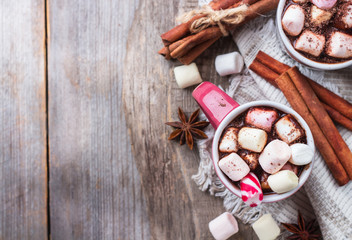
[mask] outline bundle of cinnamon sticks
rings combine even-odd
[[[274,59],[268,55],[260,51],[253,62],[248,68],[253,71],[281,90],[294,110],[298,112],[305,120],[309,126],[314,137],[315,143],[337,183],[341,186],[352,180],[352,154],[349,148],[339,133],[332,120],[342,125],[352,131],[352,104],[312,80],[301,74],[296,67],[290,67]]]
[[[205,16],[203,15],[196,15],[190,20],[177,26],[165,33],[161,35],[164,46],[158,53],[164,56],[168,61],[170,58],[179,60],[182,64],[189,64],[193,61],[203,52],[215,42],[223,36],[223,33],[219,27],[220,26],[211,26],[197,33],[191,33],[190,28],[193,22]],[[232,31],[239,26],[263,14],[265,14],[277,8],[279,0],[214,0],[208,4],[214,11],[236,8],[244,4],[248,6],[246,11],[244,20],[240,24],[232,25],[225,25],[225,29],[228,31]]]

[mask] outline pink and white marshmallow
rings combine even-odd
[[[241,180],[240,185],[242,198],[243,202],[244,202],[251,207],[255,207],[261,204],[261,203],[263,199],[263,191],[262,191],[260,183],[258,179],[254,173],[251,172]]]
[[[277,111],[273,109],[269,108],[261,107],[254,107],[249,110],[244,121],[248,124],[261,129],[265,130],[266,132],[270,132],[272,128],[273,123],[277,120],[279,116]]]
[[[271,189],[275,192],[281,194],[279,193],[284,193],[292,190],[298,186],[299,180],[297,176],[293,171],[287,170],[282,170],[268,177],[268,183]]]
[[[323,35],[317,34],[311,31],[307,30],[305,30],[300,36],[297,40],[294,47],[298,50],[312,55],[316,57],[318,57],[322,52],[324,48],[325,44],[325,38]]]
[[[319,8],[321,9],[328,10],[335,6],[335,5],[337,1],[338,0],[311,0],[311,2]]]
[[[233,181],[238,181],[245,177],[250,171],[250,169],[243,159],[237,154],[236,153],[232,153],[222,158],[218,163],[220,169]]]
[[[305,19],[305,16],[303,8],[299,5],[291,5],[286,10],[282,19],[282,25],[284,30],[291,36],[296,36],[300,34],[303,28]]]
[[[341,14],[338,15],[335,20],[335,27],[345,30],[346,29],[351,29],[352,27],[352,3],[345,3],[341,8]]]
[[[227,212],[225,212],[209,222],[209,229],[211,233],[216,240],[225,240],[232,236],[233,235],[238,232],[239,228],[238,229],[238,224],[236,220],[233,215]]]
[[[352,35],[340,32],[333,32],[329,40],[327,45],[326,52],[329,56],[337,58],[341,58],[343,59],[352,57]]]
[[[227,153],[233,152],[237,152],[239,148],[237,140],[237,135],[238,129],[233,127],[229,127],[231,128],[228,128],[223,136],[219,145],[219,151],[224,152],[229,152]]]
[[[257,152],[258,153],[262,151],[267,141],[267,133],[264,131],[260,129],[247,127],[242,127],[238,134],[238,141],[241,147],[242,148],[253,152]]]
[[[289,114],[280,119],[275,125],[275,130],[279,138],[283,141],[289,144],[290,144],[305,135],[305,131],[301,128],[299,124],[292,115]]]
[[[259,239],[260,240],[273,240],[277,238],[280,234],[280,229],[276,222],[271,215],[272,214],[266,214],[262,216],[255,222],[254,222],[252,226]]]
[[[264,149],[262,153],[260,154],[259,159],[259,163],[265,172],[272,174],[273,174],[279,171],[288,161],[291,157],[291,150],[288,144],[280,140],[275,140],[271,141]]]

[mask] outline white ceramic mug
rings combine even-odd
[[[284,8],[285,6],[286,0],[280,0],[278,6],[276,14],[276,22],[278,34],[288,54],[297,61],[305,65],[314,69],[325,70],[336,70],[352,66],[352,60],[350,60],[338,63],[323,63],[314,61],[302,55],[302,54],[295,50],[293,46],[284,31],[282,25],[282,16],[284,12]]]
[[[212,145],[212,158],[215,170],[217,175],[226,188],[227,188],[234,194],[241,197],[241,191],[221,170],[218,165],[219,155],[218,147],[223,130],[238,116],[250,108],[256,106],[266,106],[275,108],[285,113],[291,114],[305,130],[307,139],[307,143],[315,153],[315,147],[313,137],[310,128],[301,116],[296,111],[282,104],[271,101],[255,101],[240,105],[225,93],[213,84],[209,82],[202,82],[193,92],[193,96],[215,129],[216,129]],[[300,189],[306,181],[312,170],[314,159],[314,155],[312,161],[307,167],[306,166],[299,177],[299,183],[296,188],[288,192],[281,194],[272,193],[268,194],[264,194],[263,202],[269,203],[270,202],[274,202],[282,200],[292,195]]]

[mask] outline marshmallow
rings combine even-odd
[[[293,0],[293,2],[297,3],[301,3],[302,4],[307,2],[309,0]]]
[[[240,73],[241,72],[244,65],[244,61],[242,56],[237,52],[233,52],[231,53],[225,54],[217,56],[215,60],[215,66],[216,70],[220,76],[224,76],[236,73]]]
[[[231,153],[231,154],[227,156],[222,158],[218,163],[220,169],[233,181],[238,181],[240,180],[247,175],[250,171],[249,167],[239,155],[235,153]]]
[[[255,207],[261,204],[261,203],[263,199],[263,193],[258,179],[254,173],[251,172],[241,180],[240,184],[242,200],[248,205],[251,207]]]
[[[287,143],[284,142],[276,139],[276,140],[271,141],[264,149],[262,153],[260,154],[259,159],[259,163],[264,171],[268,173],[273,174],[279,171],[286,163],[290,158],[291,156],[291,150]]]
[[[238,152],[238,153],[242,159],[246,162],[252,172],[253,171],[257,168],[259,161],[258,163],[259,154],[257,153],[249,152],[246,150],[242,150]]]
[[[288,162],[279,170],[281,171],[285,170],[289,170],[293,172],[297,175],[298,175],[298,166],[294,165],[289,162]]]
[[[350,35],[340,32],[333,32],[329,40],[327,45],[326,52],[329,56],[337,58],[348,58],[352,57],[352,35]]]
[[[285,142],[289,144],[293,142],[301,137],[305,135],[305,132],[294,118],[293,116],[289,114],[280,119],[275,125],[275,130],[279,138]]]
[[[192,63],[188,65],[184,65],[176,67],[174,69],[175,78],[177,83],[180,88],[187,88],[187,87],[201,83],[202,81],[200,74],[197,67],[195,63]]]
[[[336,27],[343,30],[352,28],[352,4],[350,3],[346,3],[341,6],[341,13],[336,16],[338,17],[335,17],[335,27]]]
[[[300,166],[301,165],[305,165],[311,162],[313,158],[314,154],[312,148],[305,144],[299,143],[297,143],[290,146],[292,154],[290,159],[289,160],[290,163]]]
[[[271,214],[266,214],[261,217],[255,222],[254,222],[252,226],[255,232],[260,240],[272,240],[276,239],[279,235],[280,233],[280,229],[275,221],[272,217]]]
[[[298,5],[290,5],[285,12],[283,17],[282,20],[282,26],[285,31],[291,36],[296,36],[300,34],[302,30],[304,25],[305,17],[304,11],[302,7]]]
[[[337,0],[311,0],[311,2],[319,8],[321,9],[328,10],[330,9],[336,4]]]
[[[234,234],[238,232],[239,228],[238,229],[238,224],[235,218],[230,213],[226,212],[225,212],[209,222],[209,229],[211,233],[216,240],[225,240],[227,239]]]
[[[298,186],[298,178],[296,174],[292,171],[288,170],[282,170],[275,174],[271,175],[268,177],[268,181],[269,185],[274,192],[279,193],[284,193],[290,191]]]
[[[268,132],[270,132],[273,124],[278,118],[279,117],[277,111],[271,108],[259,107],[254,107],[249,110],[246,116],[245,120],[246,124],[262,129]]]
[[[241,147],[241,148],[249,150],[255,152],[261,152],[265,145],[267,141],[267,133],[264,131],[260,129],[245,127],[243,127],[239,132],[238,137],[238,141]]]
[[[229,152],[227,153],[233,152],[237,152],[239,147],[237,141],[237,135],[238,129],[236,128],[231,127],[229,128],[228,128],[223,136],[219,145],[219,151],[224,152]]]
[[[300,36],[297,40],[294,47],[298,50],[308,53],[316,57],[318,57],[322,52],[324,48],[325,44],[325,37],[322,35],[317,34],[312,32],[308,30],[305,30]]]
[[[326,11],[317,7],[314,5],[312,5],[311,10],[311,22],[316,26],[320,26],[323,24],[327,23],[331,18],[333,14],[332,12]]]

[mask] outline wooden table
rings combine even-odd
[[[176,110],[180,105],[188,114],[198,108],[191,96],[192,89],[180,90],[174,81],[172,68],[179,63],[166,61],[156,53],[161,46],[159,35],[174,25],[174,17],[184,10],[189,10],[197,5],[197,0],[142,0],[118,1],[106,0],[98,1],[76,0],[18,0],[0,2],[0,99],[1,103],[0,160],[1,167],[0,178],[0,239],[212,239],[207,224],[212,219],[223,212],[222,200],[201,192],[190,177],[198,171],[199,154],[166,139],[171,130],[163,123],[177,118]],[[230,38],[224,38],[208,50],[196,62],[204,79],[226,87],[227,80],[216,75],[213,62],[216,55],[234,50],[235,46]],[[231,239],[256,239],[250,227],[241,225],[241,232]]]

